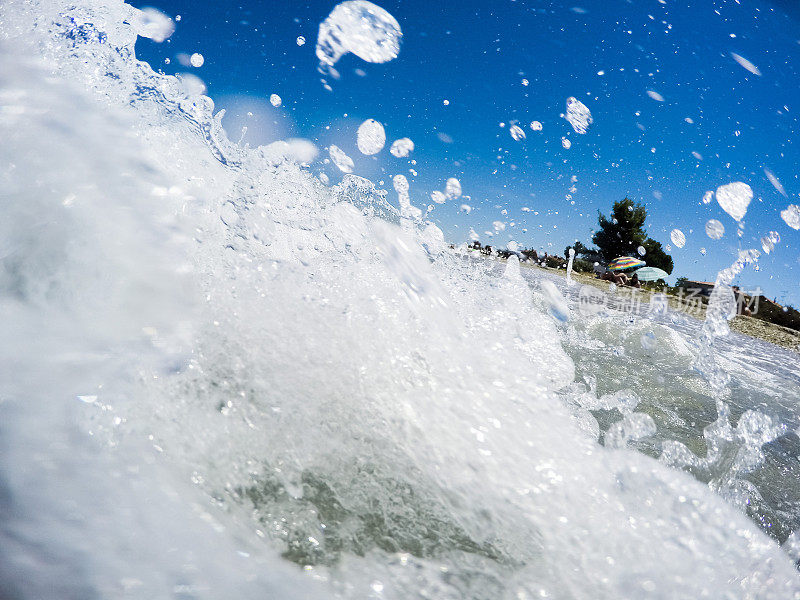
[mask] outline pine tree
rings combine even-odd
[[[625,199],[614,203],[610,218],[598,212],[599,230],[593,235],[593,241],[600,250],[601,254],[606,261],[610,261],[620,256],[637,256],[637,249],[646,241],[647,235],[643,228],[647,214],[644,206],[636,204],[626,197]]]
[[[648,237],[644,229],[644,225],[647,215],[646,209],[643,205],[635,203],[627,197],[623,200],[614,203],[610,218],[598,213],[599,228],[593,237],[593,241],[599,249],[601,255],[606,261],[610,261],[620,256],[639,256],[638,250],[640,246],[644,248],[645,254],[643,258],[649,266],[660,268],[671,274],[673,268],[673,259],[664,251],[660,242]]]

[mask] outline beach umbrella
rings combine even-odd
[[[638,269],[635,273],[640,281],[656,281],[660,279],[666,280],[668,273],[661,269],[653,267],[643,267]]]
[[[619,257],[611,261],[607,267],[612,271],[623,271],[629,269],[640,267],[644,267],[646,263],[638,259],[628,256],[622,256],[624,257]]]

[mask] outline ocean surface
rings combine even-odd
[[[799,598],[800,496],[800,380],[795,353],[726,331],[727,274],[723,273],[706,323],[650,303],[633,308],[624,292],[590,291],[555,274],[477,257],[450,245],[410,202],[405,177],[386,187],[354,175],[327,186],[301,165],[289,144],[251,149],[228,140],[212,102],[189,80],[158,74],[134,56],[136,35],[155,36],[153,19],[117,0],[5,1],[0,12],[0,597],[13,599],[168,598],[730,598]]]

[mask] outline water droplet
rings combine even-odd
[[[532,121],[530,125],[531,129],[534,131],[542,131],[543,127],[542,123],[538,121]]]
[[[745,58],[736,53],[732,52],[731,51],[730,55],[737,63],[748,71],[758,76],[762,75],[761,74],[760,70],[751,62]]]
[[[645,256],[646,252],[646,249],[642,246],[638,246],[637,251],[637,253],[641,256]]]
[[[399,24],[393,16],[381,7],[365,0],[348,0],[337,5],[320,26],[316,48],[316,53],[322,67],[332,67],[341,56],[349,52],[368,62],[383,63],[396,58],[399,52],[402,34]]]
[[[357,133],[357,145],[360,151],[366,155],[372,155],[376,154],[384,147],[386,140],[385,130],[382,124],[373,119],[368,119],[359,126]]]
[[[706,191],[704,195],[702,200],[704,204],[710,204],[713,199],[713,191]]]
[[[296,39],[297,46],[302,46],[305,44],[306,40],[304,36],[298,36]]]
[[[683,248],[685,244],[686,240],[685,236],[681,230],[677,229],[673,229],[670,234],[671,241],[674,243],[677,248]]]
[[[562,137],[561,142],[564,149],[570,149],[571,147],[571,142],[568,138],[564,137]]]
[[[788,197],[786,192],[782,184],[772,172],[768,169],[764,167],[764,172],[767,178],[779,193],[785,197]]]
[[[275,107],[280,107],[282,103],[282,98],[277,94],[272,93],[270,97],[270,103]]]
[[[720,239],[724,234],[725,229],[723,224],[719,221],[714,219],[710,219],[705,226],[705,231],[708,237],[715,240]]]
[[[353,173],[354,164],[353,160],[343,151],[337,146],[332,144],[329,148],[329,154],[331,159],[340,171],[347,173]]]
[[[448,198],[453,199],[459,198],[462,194],[462,190],[461,185],[458,179],[454,178],[449,178],[446,183],[445,191]]]
[[[431,193],[431,198],[435,203],[439,204],[443,204],[447,201],[447,196],[440,191],[436,190]]]
[[[529,83],[528,79],[523,78],[521,81],[522,85],[524,86],[528,86],[529,84]]]
[[[780,235],[774,231],[770,231],[767,235],[761,238],[761,242],[762,248],[766,254],[770,254],[772,250],[774,250],[775,245],[780,242]]]
[[[394,141],[390,149],[390,153],[394,156],[400,158],[407,157],[414,149],[414,142],[410,139],[406,137]]]
[[[193,53],[190,58],[190,63],[193,67],[200,68],[204,63],[204,58],[202,54],[198,53]]]
[[[525,140],[526,135],[523,129],[517,125],[512,125],[509,130],[509,132],[513,139],[517,141]]]
[[[749,185],[742,182],[734,182],[717,188],[716,195],[717,201],[724,211],[737,221],[740,221],[745,216],[749,204],[752,199],[753,195],[752,189]]]
[[[567,110],[566,119],[572,126],[576,133],[581,134],[585,134],[588,128],[593,122],[593,118],[588,107],[574,97],[569,97],[566,102]]]
[[[402,175],[398,174],[393,177],[393,186],[395,190],[398,194],[406,194],[410,191],[410,186],[406,177]]]
[[[781,211],[781,217],[788,226],[796,230],[800,230],[800,206],[792,204],[788,206],[785,210]]]
[[[175,29],[175,24],[168,16],[156,9],[147,7],[142,9],[135,14],[137,18],[134,24],[136,32],[139,36],[151,39],[159,44],[171,36]],[[180,17],[176,17],[176,21],[180,19]]]
[[[647,95],[654,100],[655,100],[659,102],[664,102],[664,97],[659,93],[653,90],[647,90]]]

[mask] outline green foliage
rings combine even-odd
[[[665,252],[661,243],[651,238],[647,238],[642,244],[646,252],[643,258],[648,266],[659,268],[671,274],[674,268],[673,258]]]
[[[800,331],[800,312],[790,306],[785,307],[772,303],[765,296],[760,296],[756,311],[752,316],[781,326]]]
[[[647,237],[643,227],[647,214],[644,206],[635,204],[630,199],[626,198],[621,201],[615,202],[612,208],[611,216],[607,217],[601,213],[598,213],[599,228],[593,237],[593,241],[598,247],[602,256],[606,261],[610,261],[620,256],[631,255],[636,256],[638,246],[642,245]]]
[[[576,272],[589,273],[593,272],[594,262],[581,258],[576,258],[573,263],[573,268]]]
[[[545,262],[545,266],[552,268],[563,268],[566,264],[566,260],[556,255],[547,255]]]

